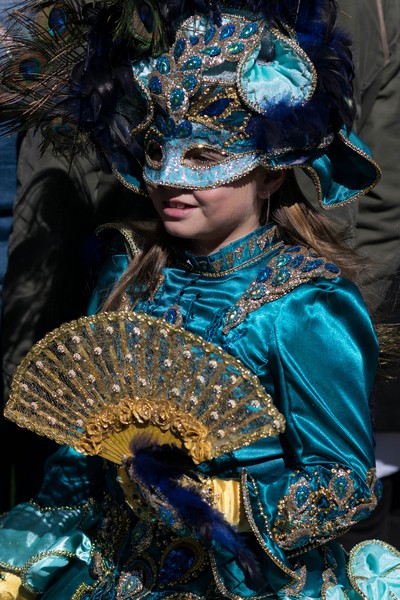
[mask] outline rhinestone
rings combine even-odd
[[[258,300],[265,297],[267,291],[264,285],[262,284],[257,284],[259,285],[255,285],[246,292],[245,296],[247,299],[254,300]]]
[[[188,75],[183,79],[182,83],[182,87],[188,91],[192,91],[196,86],[198,82],[198,81],[195,75],[191,74],[192,75]]]
[[[272,271],[273,270],[269,267],[266,267],[262,269],[257,276],[256,281],[258,283],[262,283],[268,280],[271,275]]]
[[[323,262],[323,260],[321,259],[315,259],[317,260],[308,261],[305,265],[301,270],[303,272],[308,272],[314,270],[320,266]]]
[[[193,128],[191,123],[188,121],[182,121],[178,126],[176,130],[176,137],[179,138],[185,138],[190,136]]]
[[[243,43],[239,42],[237,42],[230,44],[227,48],[228,52],[234,55],[241,53],[244,49],[245,47]]]
[[[158,70],[161,74],[165,75],[170,73],[170,63],[168,57],[164,56],[161,56],[157,61],[156,65]]]
[[[193,35],[189,37],[189,40],[192,46],[196,45],[199,41],[200,40],[199,36],[195,35]]]
[[[171,92],[170,97],[170,102],[172,110],[177,110],[181,107],[183,103],[185,98],[184,93],[180,88],[176,88]]]
[[[217,56],[221,54],[221,48],[218,46],[212,46],[201,51],[202,53],[212,57]]]
[[[199,56],[195,55],[189,59],[185,62],[182,68],[182,71],[186,71],[195,70],[199,69],[202,65],[202,60]]]
[[[247,24],[242,30],[239,36],[241,39],[245,39],[251,37],[259,28],[259,27],[258,23],[254,22]]]
[[[186,40],[184,38],[180,38],[176,43],[175,45],[174,52],[174,58],[176,62],[177,62],[182,55],[185,49],[186,44]]]
[[[340,273],[340,269],[335,264],[331,263],[326,263],[324,266],[327,271],[333,273],[333,274],[337,274]]]
[[[152,76],[150,79],[149,84],[149,88],[152,93],[157,94],[161,94],[162,92],[162,84],[160,79],[156,76]]]
[[[209,43],[213,38],[216,32],[216,28],[215,26],[211,26],[206,32],[204,36],[204,44],[209,44]]]
[[[231,23],[230,23],[226,25],[221,29],[219,37],[220,40],[224,40],[232,36],[232,35],[235,31],[235,25],[234,25]]]
[[[290,270],[282,268],[273,278],[271,284],[274,286],[278,286],[283,284],[289,279],[291,274]]]
[[[296,268],[300,266],[304,259],[304,255],[303,254],[299,254],[293,258],[291,266],[294,268]]]
[[[276,266],[278,269],[284,266],[285,266],[290,262],[292,258],[291,256],[287,254],[283,254],[278,258],[276,262]]]

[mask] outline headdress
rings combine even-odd
[[[36,0],[25,4],[10,17],[7,45],[3,57],[2,99],[17,107],[14,123],[18,125],[22,117],[27,126],[41,123],[46,138],[59,139],[75,148],[92,143],[126,186],[146,194],[144,183],[193,189],[213,187],[233,181],[261,164],[274,171],[299,166],[314,180],[322,207],[329,208],[348,201],[367,191],[378,182],[380,171],[359,139],[350,131],[354,110],[351,84],[353,73],[348,39],[335,25],[337,8],[334,0],[235,0],[224,2],[217,0],[173,0],[165,3],[154,0],[101,0],[92,4],[79,0],[61,0],[53,4]],[[218,148],[223,160],[200,165],[189,159],[200,147]]]

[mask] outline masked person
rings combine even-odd
[[[154,223],[113,225],[108,228],[121,233],[121,242],[99,281],[91,311],[98,314],[66,325],[50,334],[29,353],[16,375],[5,414],[20,424],[65,444],[50,461],[41,491],[34,501],[16,507],[4,517],[0,531],[4,594],[45,598],[380,598],[383,588],[393,598],[400,589],[400,558],[396,550],[378,540],[354,547],[349,558],[334,538],[368,515],[377,504],[381,491],[374,470],[374,451],[368,401],[378,361],[378,342],[362,296],[355,283],[362,264],[342,243],[338,229],[306,202],[293,178],[293,168],[303,168],[313,178],[322,208],[333,208],[352,200],[378,183],[379,169],[359,139],[349,132],[353,114],[352,67],[346,36],[335,27],[336,5],[330,1],[257,3],[101,3],[91,6],[27,7],[35,54],[27,59],[28,41],[21,52],[18,73],[7,85],[21,88],[22,113],[30,120],[38,118],[47,137],[64,137],[83,146],[91,141],[109,162],[116,176],[135,193],[148,196],[155,209]],[[45,45],[51,64],[40,58],[37,31],[53,36]],[[74,55],[73,39],[88,39],[88,48],[84,55]],[[15,62],[4,71],[11,76],[16,73]]]

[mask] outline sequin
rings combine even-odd
[[[300,251],[301,249],[302,248],[298,245],[293,245],[289,247],[286,250],[287,253],[296,253]]]
[[[214,38],[216,31],[216,27],[214,26],[210,26],[212,27],[209,27],[204,36],[204,44],[206,45],[210,43],[210,41]]]
[[[157,61],[156,65],[158,70],[161,74],[166,75],[170,73],[170,62],[167,56],[161,56]]]
[[[244,49],[245,47],[243,43],[239,42],[236,42],[231,44],[227,47],[227,51],[233,55],[235,55],[241,53]]]
[[[185,49],[186,44],[186,40],[183,38],[181,38],[176,42],[174,50],[174,55],[175,61],[178,61],[179,59],[182,55]]]
[[[65,11],[60,7],[54,7],[50,12],[48,19],[48,28],[50,35],[55,36],[62,36],[67,29],[67,20]]]
[[[192,74],[191,75],[187,75],[182,81],[182,87],[188,91],[192,91],[196,86],[198,82],[198,80],[196,76]]]
[[[162,92],[162,84],[160,79],[156,76],[152,76],[149,82],[149,88],[152,93],[157,94],[161,94]]]
[[[254,22],[250,22],[252,23],[247,24],[242,30],[239,36],[239,38],[244,39],[251,37],[259,28],[259,27],[258,23]]]
[[[206,48],[201,51],[202,53],[212,57],[217,56],[221,54],[221,48],[218,46],[211,46],[213,47]]]
[[[235,31],[235,27],[236,26],[231,23],[229,23],[222,28],[220,32],[219,39],[223,40],[227,39],[232,36]]]
[[[195,55],[189,59],[184,63],[182,67],[182,71],[196,70],[200,68],[202,65],[202,60],[199,56]]]
[[[176,88],[171,92],[170,97],[170,104],[173,111],[175,111],[179,109],[182,105],[184,101],[185,97],[184,93],[180,88]]]
[[[301,270],[303,271],[301,272],[308,272],[317,269],[322,263],[323,262],[322,259],[314,259],[316,260],[309,261],[307,262]]]
[[[290,277],[291,273],[289,269],[281,268],[273,278],[271,282],[272,286],[279,286],[287,282]]]

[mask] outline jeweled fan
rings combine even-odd
[[[129,454],[131,440],[145,431],[158,444],[169,443],[186,450],[196,463],[210,459],[248,444],[262,437],[278,435],[284,428],[284,419],[254,375],[237,360],[217,347],[182,329],[143,314],[119,311],[83,318],[63,325],[36,344],[17,370],[13,380],[10,397],[5,409],[5,416],[18,424],[89,455],[99,455],[118,464]]]

